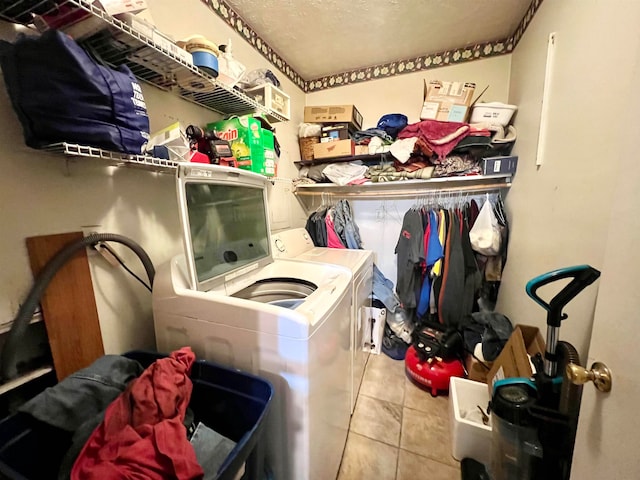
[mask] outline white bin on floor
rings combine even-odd
[[[450,405],[450,418],[452,437],[452,453],[454,458],[460,461],[464,458],[472,458],[484,464],[489,466],[491,455],[491,423],[485,426],[482,422],[482,416],[478,405],[486,412],[489,399],[487,384],[456,377],[451,377],[449,397]]]

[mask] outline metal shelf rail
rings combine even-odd
[[[49,152],[66,155],[72,157],[98,158],[110,161],[113,166],[134,166],[158,172],[173,172],[177,167],[177,162],[145,155],[138,155],[107,151],[99,148],[79,145],[64,142],[50,145],[42,149]]]
[[[243,93],[219,82],[215,78],[192,65],[179,56],[174,45],[166,41],[166,37],[155,29],[152,34],[158,36],[158,42],[120,20],[109,15],[91,0],[68,0],[55,2],[51,0],[19,0],[12,3],[0,2],[0,18],[15,23],[19,23],[33,28],[37,24],[41,29],[48,24],[59,25],[64,30],[88,19],[99,19],[103,22],[99,27],[93,26],[98,32],[79,43],[107,65],[116,68],[122,65],[127,65],[137,78],[166,91],[170,91],[186,100],[222,114],[242,114],[256,111],[266,114],[271,121],[287,121],[285,117],[265,107]]]
[[[352,198],[360,200],[371,199],[378,200],[388,198],[418,198],[434,194],[484,192],[511,187],[511,174],[501,175],[452,177],[433,178],[426,180],[401,180],[350,186],[343,186],[332,184],[301,184],[296,187],[295,194],[302,197],[318,197],[335,196],[341,198]]]

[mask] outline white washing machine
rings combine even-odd
[[[352,294],[353,302],[349,328],[350,332],[350,412],[353,413],[356,401],[369,355],[369,350],[364,347],[369,343],[364,337],[366,319],[364,315],[364,308],[370,305],[370,297],[372,293],[373,266],[374,256],[373,251],[315,247],[312,240],[304,228],[298,228],[276,233],[272,237],[272,248],[274,257],[292,259],[301,261],[344,266],[352,271],[353,275]]]
[[[277,479],[291,480],[336,478],[348,431],[350,382],[346,373],[350,366],[350,350],[339,341],[349,333],[344,321],[351,313],[351,271],[343,267],[272,258],[266,195],[267,178],[237,169],[193,164],[180,164],[177,175],[178,197],[185,241],[185,253],[158,267],[153,288],[153,313],[158,351],[169,351],[189,344],[199,357],[234,367],[267,378],[275,386],[275,393],[265,432],[266,458]]]

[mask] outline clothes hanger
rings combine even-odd
[[[503,200],[500,191],[497,194],[497,199],[494,208],[494,213],[497,217],[498,221],[501,225],[506,226],[507,224],[506,212],[505,212]]]
[[[326,209],[326,200],[325,195],[326,197],[326,192],[321,192],[321,202],[312,215],[315,215],[323,213]]]

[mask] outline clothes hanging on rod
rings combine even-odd
[[[324,247],[339,248],[362,249],[362,241],[358,227],[355,222],[350,204],[347,200],[341,200],[332,206],[323,198],[323,202],[321,206],[308,217],[305,228],[311,237],[315,246]]]
[[[400,235],[395,250],[397,257],[397,274],[396,291],[405,309],[410,309],[415,308],[417,304],[415,291],[420,288],[421,273],[417,267],[425,258],[424,251],[424,232],[422,220],[422,216],[419,210],[412,208],[405,213]]]
[[[329,205],[328,197],[323,196],[321,206],[308,217],[305,227],[316,247],[325,247],[359,249],[363,248],[359,229],[355,221],[350,203],[346,200],[342,199],[333,206]],[[400,301],[395,292],[393,283],[385,276],[374,263],[373,286],[373,295],[383,303],[391,314],[399,315]],[[403,319],[404,314],[400,314]]]
[[[327,233],[326,221],[325,219],[327,211],[327,206],[321,206],[308,217],[305,227],[315,246],[327,246],[328,242]]]
[[[480,212],[479,203],[484,204],[484,197],[471,198],[467,194],[435,194],[419,199],[415,205],[405,213],[402,227],[396,247],[397,261],[397,292],[404,307],[414,312],[416,320],[440,323],[452,327],[458,327],[467,315],[478,310],[480,304],[486,309],[492,310],[496,300],[502,271],[505,265],[508,236],[508,224],[503,202],[500,194],[493,194],[490,201],[500,225],[502,247],[498,255],[491,257],[482,256],[473,250],[469,234]]]
[[[507,259],[509,236],[509,228],[504,201],[500,195],[494,205],[494,213],[498,221],[501,234],[501,250],[499,255],[489,257],[485,257],[484,263],[479,262],[482,267],[482,279],[483,281],[480,300],[483,309],[488,310],[494,310],[497,299],[503,271],[506,265]],[[483,256],[478,255],[479,260],[483,260]]]
[[[325,220],[327,233],[327,246],[330,248],[338,248],[345,249],[346,247],[339,235],[337,234],[333,217],[336,209],[332,208],[327,211],[325,216]]]

